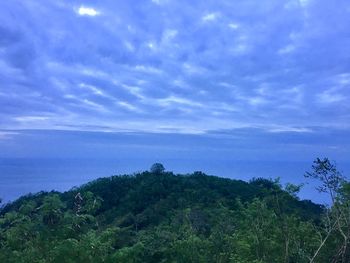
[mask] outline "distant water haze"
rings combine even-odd
[[[206,174],[248,181],[254,177],[279,178],[282,185],[288,182],[296,184],[305,184],[300,194],[301,199],[310,199],[321,204],[328,201],[327,197],[318,193],[314,190],[315,184],[305,179],[303,174],[311,168],[312,162],[316,157],[328,157],[332,160],[337,161],[338,169],[348,176],[350,169],[350,162],[342,157],[346,156],[334,147],[329,147],[321,142],[325,135],[315,135],[312,141],[304,137],[310,135],[290,134],[270,134],[258,131],[241,130],[227,134],[203,135],[115,133],[51,131],[17,131],[0,140],[0,145],[3,150],[0,154],[0,196],[4,202],[11,201],[24,194],[37,192],[43,190],[48,191],[52,190],[65,191],[100,177],[123,174],[128,174],[148,170],[153,163],[162,162],[168,171],[185,174],[203,170]],[[308,144],[300,143],[304,140],[309,140]]]

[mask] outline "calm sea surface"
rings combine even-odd
[[[127,174],[140,171],[148,170],[154,161],[145,159],[41,159],[5,158],[0,160],[0,198],[5,202],[14,200],[20,196],[29,193],[34,193],[43,190],[48,191],[52,190],[65,191],[97,178],[120,174]],[[287,182],[298,183],[303,183],[307,182],[303,176],[304,172],[310,168],[311,163],[307,162],[275,161],[245,161],[223,160],[217,161],[168,159],[161,161],[168,170],[177,173],[190,173],[194,171],[202,171],[208,174],[237,179],[248,180],[254,177],[276,178],[280,177],[283,184]],[[313,185],[307,184],[300,193],[300,197],[322,203],[328,199],[319,195],[314,189]],[[344,170],[350,166],[344,164],[340,167]]]

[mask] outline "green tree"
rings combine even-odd
[[[165,170],[165,166],[164,168],[163,164],[159,163],[155,163],[151,166],[150,171],[150,172],[156,174],[160,174],[164,172]]]
[[[57,194],[52,194],[54,195],[49,195],[44,198],[44,200],[43,205],[39,207],[40,212],[41,211],[43,223],[51,227],[58,225],[63,217],[63,209],[65,206],[63,202],[61,200],[59,195]]]
[[[323,237],[322,238],[319,246],[310,261],[313,262],[317,259],[321,251],[330,239],[336,243],[336,250],[333,256],[332,262],[341,262],[343,263],[350,262],[350,251],[349,247],[350,235],[350,191],[349,183],[343,175],[338,170],[335,163],[326,158],[323,159],[317,158],[312,165],[312,169],[310,172],[306,172],[305,176],[315,180],[321,184],[316,188],[319,192],[328,194],[331,201],[330,207],[327,208],[325,212]]]

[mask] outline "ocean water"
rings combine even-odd
[[[151,159],[125,159],[121,158],[109,159],[75,159],[71,158],[67,159],[49,158],[0,158],[0,198],[5,202],[12,201],[24,194],[33,193],[40,191],[48,191],[52,190],[65,191],[95,179],[112,175],[125,174],[147,170],[156,161]],[[155,160],[162,162],[168,171],[172,171],[175,173],[190,173],[194,171],[202,171],[208,174],[224,177],[248,181],[255,177],[275,178],[279,177],[282,184],[289,182],[297,184],[304,183],[305,185],[300,193],[300,199],[309,199],[319,203],[324,203],[328,200],[327,196],[321,195],[314,190],[315,186],[314,182],[309,183],[303,176],[306,170],[310,170],[311,163],[299,161],[268,161],[216,160],[208,160],[167,159],[163,160]],[[344,169],[350,167],[343,164]]]

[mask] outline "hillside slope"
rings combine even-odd
[[[322,207],[309,201],[302,201],[286,191],[276,182],[264,179],[257,179],[247,182],[210,176],[197,172],[187,175],[176,175],[170,172],[145,172],[136,174],[101,178],[64,193],[53,192],[24,196],[1,209],[0,262],[307,262],[317,248],[319,232],[317,228],[321,221]]]

